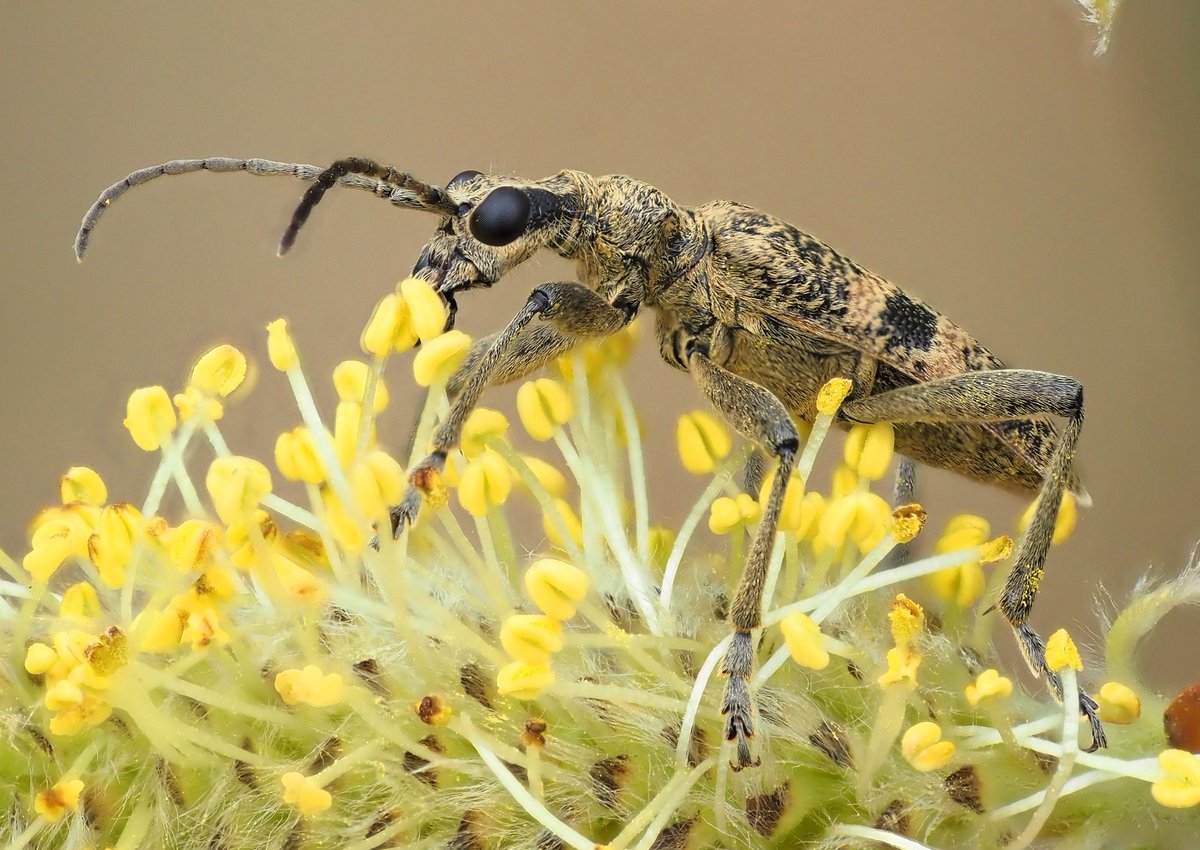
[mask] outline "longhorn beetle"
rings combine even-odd
[[[74,247],[80,259],[103,210],[132,187],[162,176],[205,170],[291,176],[311,182],[279,244],[284,254],[325,192],[336,184],[369,191],[398,207],[434,213],[440,221],[412,271],[430,282],[449,305],[447,328],[453,325],[459,292],[492,285],[538,250],[546,247],[575,262],[579,280],[540,284],[504,330],[476,341],[448,387],[454,403],[434,434],[432,451],[410,473],[409,488],[390,514],[396,535],[415,519],[430,472],[442,470],[485,386],[518,380],[581,342],[609,335],[628,325],[644,306],[654,312],[660,354],[669,365],[690,374],[707,400],[760,452],[748,471],[748,490],[761,480],[764,454],[779,465],[730,609],[733,638],[724,660],[726,737],[736,744],[736,769],[754,765],[755,710],[748,684],[756,659],[752,632],[761,625],[763,584],[783,500],[800,441],[795,421],[814,418],[816,391],[831,377],[849,377],[854,387],[838,413],[840,424],[891,422],[903,461],[899,480],[910,487],[914,460],[955,471],[978,480],[1040,495],[1039,502],[997,603],[1030,667],[1062,698],[1062,680],[1047,666],[1044,641],[1028,622],[1065,490],[1088,502],[1072,467],[1083,420],[1083,388],[1074,378],[1039,371],[1008,369],[971,335],[927,305],[784,221],[739,203],[718,201],[691,208],[676,204],[657,188],[625,176],[595,176],[572,170],[534,181],[464,170],[441,188],[365,158],[343,158],[327,168],[254,159],[212,158],[169,162],[135,172],[106,190],[84,216]],[[1107,744],[1095,701],[1080,691],[1078,710],[1090,720],[1093,750]],[[1049,415],[1066,420],[1060,435],[1046,419]]]

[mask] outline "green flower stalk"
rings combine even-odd
[[[383,366],[422,338],[413,376],[430,388],[413,445],[422,449],[446,403],[445,384],[468,350],[464,333],[442,334],[441,302],[411,279],[379,304],[361,339],[369,361],[346,361],[333,374],[340,401],[331,418],[317,409],[285,321],[268,326],[268,358],[295,392],[300,422],[278,438],[272,465],[233,453],[217,425],[247,366],[241,351],[220,345],[200,359],[182,393],[147,387],[130,396],[125,423],[137,445],[162,457],[142,505],[111,501],[99,474],[76,466],[61,479],[61,502],[38,515],[20,561],[1,552],[0,839],[7,848],[489,848],[655,850],[744,847],[1007,847],[1184,846],[1197,835],[1200,771],[1186,710],[1166,733],[1159,720],[1168,702],[1140,681],[1133,648],[1172,607],[1200,600],[1200,565],[1161,585],[1140,584],[1127,606],[1109,615],[1103,657],[1085,666],[1065,630],[1050,639],[1047,656],[1062,677],[1068,708],[1017,687],[993,654],[986,608],[1012,546],[979,516],[950,517],[929,557],[903,557],[926,521],[919,505],[892,506],[876,491],[893,458],[890,426],[853,428],[830,488],[813,487],[812,469],[849,382],[827,386],[788,493],[767,585],[755,678],[761,765],[735,773],[723,734],[718,667],[729,641],[725,612],[762,499],[732,483],[745,454],[713,417],[694,411],[679,420],[680,461],[699,478],[694,506],[678,527],[653,525],[637,414],[620,376],[631,334],[580,350],[516,392],[525,439],[497,411],[476,410],[445,473],[420,480],[426,503],[414,527],[393,541],[387,513],[407,485],[403,463],[377,445],[374,417],[389,405]],[[1094,680],[1112,746],[1099,754],[1081,751],[1075,690]],[[730,539],[724,553],[706,552],[694,533],[707,516],[709,529]],[[161,515],[166,490],[178,490],[183,515]],[[544,535],[517,534],[528,516],[541,517]],[[278,475],[293,481],[299,502],[275,492]],[[555,459],[524,451],[533,441],[554,447]]]

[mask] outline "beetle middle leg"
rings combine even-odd
[[[730,610],[730,623],[733,629],[732,642],[725,656],[722,671],[727,677],[721,711],[727,717],[725,739],[736,742],[737,760],[733,766],[737,770],[760,763],[751,750],[755,734],[753,701],[749,688],[755,658],[753,631],[761,626],[764,588],[780,514],[799,445],[799,432],[780,400],[770,390],[717,366],[702,350],[694,349],[689,353],[688,367],[701,391],[736,430],[779,461],[766,507],[743,568]]]
[[[410,471],[408,487],[400,503],[390,510],[393,535],[397,535],[415,518],[430,475],[443,469],[449,452],[459,445],[466,419],[475,408],[484,389],[489,385],[511,381],[530,373],[585,339],[608,336],[623,328],[632,318],[632,313],[612,305],[592,290],[572,281],[541,284],[532,291],[526,303],[502,331],[473,346],[463,367],[451,380],[450,387],[454,400],[447,415],[434,431],[431,452]],[[529,327],[535,316],[548,323]]]
[[[1073,461],[1084,418],[1082,385],[1074,378],[1029,370],[997,370],[970,372],[894,390],[843,404],[842,414],[856,422],[960,422],[983,423],[1035,418],[1053,414],[1067,420],[1046,468],[1037,508],[1021,542],[997,606],[1016,633],[1019,647],[1035,676],[1045,674],[1056,696],[1062,698],[1062,679],[1046,664],[1044,639],[1027,623],[1043,574],[1060,504],[1072,471]],[[1098,715],[1097,702],[1080,690],[1079,711],[1089,719],[1093,738],[1089,752],[1106,745],[1106,737]]]

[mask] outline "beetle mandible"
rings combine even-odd
[[[607,336],[627,326],[644,307],[653,310],[660,353],[667,364],[691,374],[701,392],[736,430],[756,445],[760,462],[747,469],[751,493],[761,479],[763,455],[777,463],[777,472],[731,606],[732,643],[724,659],[726,738],[736,744],[736,769],[754,765],[755,706],[748,686],[755,662],[753,631],[761,625],[763,586],[786,488],[801,440],[794,421],[814,418],[816,393],[829,378],[850,377],[854,387],[838,413],[840,424],[893,422],[903,482],[911,482],[914,460],[1040,497],[996,606],[1015,630],[1020,649],[1035,675],[1045,675],[1055,695],[1062,698],[1062,681],[1046,662],[1044,641],[1029,623],[1061,500],[1066,490],[1088,502],[1072,466],[1083,421],[1083,388],[1073,377],[1008,368],[971,335],[927,305],[787,223],[743,204],[719,200],[693,208],[677,205],[657,188],[631,178],[566,171],[534,181],[464,170],[442,188],[362,157],[339,160],[327,168],[257,159],[212,158],[172,161],[134,172],[105,191],[85,215],[74,246],[79,259],[102,212],[130,188],[161,176],[204,170],[290,176],[311,182],[280,244],[285,253],[323,194],[335,184],[364,189],[400,207],[434,213],[441,220],[412,270],[431,283],[449,305],[447,329],[454,323],[458,292],[491,285],[543,247],[575,262],[579,280],[540,284],[504,330],[476,341],[448,387],[454,403],[434,434],[432,452],[411,470],[407,492],[391,514],[396,535],[416,517],[429,472],[443,470],[448,452],[458,445],[465,421],[485,387],[522,378],[583,341]],[[1093,750],[1107,744],[1094,699],[1080,691],[1079,710],[1090,722]],[[1046,416],[1066,421],[1058,434]]]

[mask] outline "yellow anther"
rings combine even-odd
[[[68,736],[76,734],[85,729],[94,727],[104,722],[112,714],[112,705],[94,694],[88,693],[81,704],[59,711],[50,721],[49,728],[52,734],[60,736]]]
[[[1051,635],[1046,644],[1045,653],[1046,663],[1050,670],[1057,672],[1069,667],[1077,671],[1082,671],[1083,665],[1077,647],[1065,629],[1060,629]]]
[[[127,415],[123,422],[137,446],[146,451],[154,451],[164,443],[176,426],[177,420],[174,407],[165,389],[160,386],[139,388],[131,394],[127,403]]]
[[[64,505],[74,502],[81,502],[88,505],[98,506],[104,504],[107,499],[107,489],[99,474],[90,468],[81,466],[76,466],[70,468],[60,479],[60,490],[61,500]]]
[[[50,821],[58,820],[68,813],[78,810],[81,796],[85,783],[79,779],[63,779],[47,790],[40,792],[35,796],[34,805],[36,813]]]
[[[383,358],[393,351],[405,351],[417,343],[417,335],[412,325],[408,306],[398,294],[394,292],[386,295],[377,303],[360,337],[360,346],[365,353]]]
[[[128,663],[128,638],[118,626],[111,626],[90,643],[84,651],[84,656],[96,676],[107,677],[112,675]]]
[[[281,586],[291,596],[297,601],[314,607],[324,604],[328,595],[324,585],[310,572],[281,554],[276,554],[272,561]]]
[[[554,499],[554,512],[558,515],[575,545],[582,545],[583,532],[581,521],[572,506],[564,499]],[[561,537],[559,527],[550,514],[543,514],[543,529],[549,540],[553,545],[561,549],[565,549],[568,542]]]
[[[186,521],[172,531],[167,542],[167,550],[170,561],[179,569],[185,572],[202,569],[209,564],[221,539],[219,528],[212,523],[202,520],[192,519]]]
[[[509,426],[507,418],[499,411],[483,407],[473,410],[464,424],[460,444],[460,448],[466,457],[471,458],[483,452],[487,447],[486,443],[489,438],[502,437],[507,433]]]
[[[62,679],[47,689],[46,693],[43,699],[44,704],[50,711],[58,711],[76,706],[82,703],[84,699],[84,693],[81,687],[70,679]]]
[[[929,575],[926,580],[930,588],[942,599],[962,607],[967,607],[975,603],[984,592],[986,581],[980,561],[968,561]],[[935,545],[935,553],[946,553],[983,545],[991,531],[989,521],[980,516],[963,513],[951,518]]]
[[[331,794],[319,786],[309,777],[297,772],[287,772],[280,778],[284,789],[283,798],[284,802],[294,805],[302,815],[308,816],[316,815],[328,810],[332,805],[332,798]]]
[[[85,525],[65,516],[42,521],[33,532],[31,551],[25,555],[22,562],[24,567],[36,580],[47,581],[67,557],[86,555],[90,529]]]
[[[568,620],[576,614],[576,605],[586,597],[590,583],[588,575],[577,567],[557,559],[541,559],[532,564],[525,574],[525,584],[527,591],[539,609],[549,617],[562,621]]]
[[[286,371],[299,366],[299,359],[296,347],[285,318],[279,318],[267,324],[266,329],[268,333],[268,355],[273,367],[280,371]]]
[[[64,592],[59,611],[61,617],[86,622],[100,615],[103,611],[95,588],[87,582],[79,582],[67,588]]]
[[[819,492],[803,493],[801,486],[794,487],[801,498],[793,497],[793,486],[789,485],[779,523],[779,531],[794,532],[799,538],[807,538],[815,534],[825,510],[825,499]],[[796,485],[801,483],[796,479]]]
[[[694,411],[679,418],[677,426],[676,437],[682,463],[686,470],[695,474],[705,474],[713,471],[717,464],[727,456],[732,448],[732,439],[727,428],[713,416],[703,411]]]
[[[727,534],[738,528],[757,521],[761,514],[761,509],[757,501],[745,493],[740,493],[736,498],[722,497],[715,500],[710,508],[709,527],[712,532],[718,534]]]
[[[335,453],[343,468],[348,468],[354,459],[358,446],[358,436],[363,416],[363,408],[361,402],[341,401],[337,406],[335,415],[334,438]],[[376,438],[376,428],[373,419],[368,428],[367,447],[374,445]]]
[[[565,476],[553,465],[536,457],[525,455],[521,455],[522,459],[529,468],[533,475],[541,485],[552,497],[560,499],[566,495],[568,486]]]
[[[32,675],[41,675],[46,673],[59,661],[59,656],[54,648],[43,643],[33,643],[27,648],[24,663],[25,670]]]
[[[470,349],[471,338],[460,330],[451,330],[423,344],[413,362],[413,372],[416,382],[422,386],[430,386],[436,381],[448,378],[462,363]]]
[[[512,615],[502,623],[500,631],[500,643],[513,659],[531,664],[548,664],[552,654],[560,651],[563,647],[563,633],[562,624],[559,620],[543,615]]]
[[[274,454],[276,466],[284,477],[290,480],[298,480],[315,484],[324,481],[325,475],[311,431],[305,427],[301,426],[290,431],[281,433],[276,441]]]
[[[853,541],[862,553],[868,551],[878,544],[892,529],[892,514],[890,506],[878,495],[871,493],[855,493],[830,501],[821,516],[814,544],[820,551],[827,547],[840,548],[848,542]]]
[[[540,378],[522,384],[517,393],[517,408],[522,423],[527,431],[535,440],[544,441],[551,439],[559,428],[571,419],[574,414],[574,404],[565,386],[559,381],[549,378]]]
[[[243,353],[232,345],[224,344],[212,348],[200,357],[192,370],[189,383],[209,395],[226,397],[240,386],[247,374],[247,362]]]
[[[134,545],[141,535],[145,523],[139,511],[129,503],[118,503],[104,508],[100,515],[96,533],[89,538],[88,545],[89,556],[98,569],[101,578],[111,587],[120,587],[124,584],[125,572],[131,558]]]
[[[271,492],[272,486],[270,473],[264,465],[254,459],[237,456],[216,458],[211,464],[206,476],[206,487],[218,515],[226,524],[247,520],[252,516],[262,498]]]
[[[179,646],[186,618],[181,618],[178,611],[172,607],[162,611],[153,613],[144,612],[135,620],[134,627],[135,634],[139,637],[138,649],[143,652],[155,653],[172,651]]]
[[[503,504],[510,494],[512,485],[512,475],[509,466],[502,456],[491,450],[486,450],[468,462],[462,473],[457,493],[460,504],[471,514],[478,517],[485,516],[491,507]]]
[[[497,676],[497,691],[502,696],[509,696],[523,700],[534,700],[553,684],[555,678],[552,669],[547,664],[532,664],[520,661],[514,661],[500,669]]]
[[[318,666],[309,664],[302,668],[291,668],[282,671],[275,676],[274,687],[284,701],[289,705],[304,704],[320,708],[338,704],[344,699],[346,689],[342,677],[336,673],[324,673]]]
[[[799,665],[816,670],[824,669],[829,664],[830,656],[823,646],[823,635],[818,624],[802,612],[797,611],[789,614],[781,621],[780,626],[791,656]]]
[[[423,697],[414,707],[416,713],[423,723],[434,726],[446,725],[453,718],[453,708],[438,694],[430,694]]]
[[[355,360],[345,360],[333,370],[333,382],[340,400],[364,404],[371,370],[367,363]],[[388,390],[382,379],[378,378],[375,385],[373,411],[378,414],[387,409],[390,400]]]
[[[939,769],[945,766],[954,755],[955,746],[952,741],[942,740],[942,729],[937,723],[926,721],[911,726],[903,735],[901,741],[901,751],[907,762],[918,771],[926,772]]]
[[[256,546],[256,536],[260,536],[268,545],[278,537],[278,529],[270,515],[264,510],[258,509],[244,519],[229,523],[224,533],[226,547],[230,553],[230,561],[241,570],[250,570],[260,562]],[[323,491],[324,496],[329,491]],[[333,498],[331,493],[327,498]]]
[[[965,696],[970,706],[976,707],[986,699],[1002,697],[1010,695],[1013,689],[1013,684],[1011,680],[1003,676],[995,669],[989,668],[980,673],[974,682],[965,686]]]
[[[896,508],[892,513],[891,533],[898,542],[903,544],[910,542],[920,533],[927,518],[927,514],[921,505],[913,503]]]
[[[859,424],[852,427],[844,443],[844,458],[847,465],[856,471],[859,477],[868,481],[874,481],[882,478],[889,468],[894,452],[894,429],[891,423]]]
[[[1056,520],[1051,542],[1055,545],[1062,543],[1069,538],[1077,524],[1078,518],[1078,509],[1075,497],[1069,492],[1064,492]],[[1037,508],[1040,499],[1035,499],[1028,507],[1022,515],[1019,521],[1019,529],[1023,534],[1032,521],[1033,515]]]
[[[831,498],[840,498],[852,495],[858,491],[858,476],[854,469],[843,462],[838,464],[832,475],[830,491]]]
[[[901,648],[897,646],[889,650],[886,655],[887,665],[887,671],[880,675],[877,680],[880,687],[886,688],[894,684],[903,682],[913,689],[916,684],[916,672],[921,662],[921,657],[919,653]]]
[[[778,526],[778,531],[789,532],[796,532],[803,523],[804,515],[805,483],[798,474],[793,473],[790,478],[786,489]],[[776,470],[772,470],[765,478],[759,490],[758,501],[760,508],[766,506],[773,488]],[[757,521],[757,515],[749,521]]]
[[[220,625],[219,616],[213,608],[206,608],[192,613],[187,619],[187,623],[180,636],[180,641],[190,643],[194,649],[202,649],[214,644],[218,646],[226,644],[230,641],[230,636]]]
[[[850,392],[853,386],[852,382],[845,378],[834,378],[824,384],[818,394],[816,405],[819,413],[829,416],[835,415],[846,397]]]
[[[400,282],[398,286],[401,296],[408,308],[412,327],[423,343],[427,342],[441,334],[445,329],[448,313],[446,303],[427,281],[414,277],[410,277]]]
[[[980,562],[985,564],[1005,560],[1011,556],[1013,547],[1012,538],[1007,535],[1002,535],[982,545],[980,556]]]
[[[382,517],[390,506],[397,503],[404,491],[406,484],[405,472],[398,462],[385,452],[378,450],[373,450],[366,453],[363,458],[356,462],[350,473],[350,483],[360,510],[368,517]]]
[[[175,394],[172,399],[182,419],[187,420],[195,419],[203,423],[220,421],[224,414],[224,406],[217,396],[208,394],[194,385],[189,385],[183,392]]]
[[[891,630],[896,646],[903,649],[909,648],[914,640],[921,634],[925,626],[925,617],[922,607],[901,592],[895,598],[888,615]]]
[[[1200,758],[1186,750],[1169,749],[1160,753],[1158,758],[1159,764],[1163,771],[1162,777],[1152,784],[1151,790],[1153,798],[1161,805],[1173,808],[1187,808],[1200,804]]]
[[[332,492],[323,493],[323,509],[322,518],[328,526],[333,537],[346,551],[353,553],[362,552],[367,544],[368,539],[364,525],[349,515],[344,507]]]
[[[1104,684],[1101,688],[1097,698],[1100,716],[1104,722],[1120,725],[1131,724],[1139,718],[1141,711],[1140,699],[1134,691],[1125,685],[1115,681],[1111,681]]]

